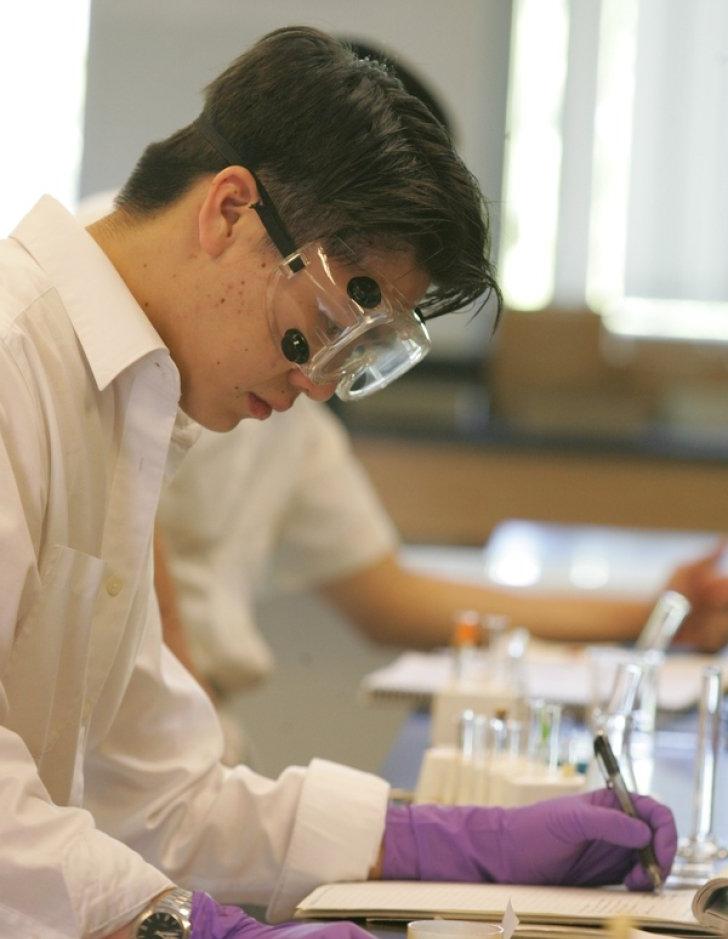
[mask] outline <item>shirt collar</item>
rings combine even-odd
[[[71,214],[51,196],[43,196],[12,234],[37,262],[59,293],[87,359],[98,388],[102,391],[126,368],[148,354],[166,347],[109,259],[94,240]],[[178,372],[169,357],[170,367]]]

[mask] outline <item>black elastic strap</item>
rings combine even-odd
[[[218,154],[233,165],[243,165],[253,174],[258,190],[259,202],[253,205],[269,236],[284,259],[297,252],[296,244],[279,215],[271,198],[255,171],[257,160],[252,149],[246,153],[237,151],[223,138],[204,115],[199,115],[195,125],[199,132]],[[290,267],[294,272],[304,265],[297,259],[292,259]],[[294,266],[298,260],[298,267]]]

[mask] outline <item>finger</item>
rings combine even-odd
[[[728,549],[728,538],[724,537],[720,537],[712,549],[707,552],[701,557],[696,560],[693,564],[687,566],[701,566],[710,567],[720,560],[722,556]]]
[[[702,593],[702,597],[703,601],[713,607],[720,608],[725,608],[728,604],[728,577],[722,576],[716,578],[704,586]]]
[[[625,886],[631,891],[646,891],[654,889],[654,884],[651,878],[641,863],[637,863],[630,871],[624,879]]]
[[[644,847],[650,842],[652,835],[651,827],[644,821],[628,816],[619,809],[591,806],[576,813],[574,819],[574,830],[582,840],[599,840],[617,846],[633,849]]]
[[[677,850],[678,835],[674,818],[672,811],[666,806],[648,797],[642,796],[635,796],[634,801],[636,810],[640,816],[650,827],[652,831],[652,844],[658,864],[664,875],[670,870]]]
[[[681,584],[684,587],[696,578],[703,577],[713,571],[728,548],[728,540],[721,538],[710,551],[694,560],[676,567],[668,582],[678,590]]]

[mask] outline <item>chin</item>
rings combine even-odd
[[[249,415],[229,412],[224,414],[219,413],[215,414],[203,409],[198,409],[181,399],[180,408],[186,415],[206,429],[214,432],[223,433],[233,430],[241,420]]]

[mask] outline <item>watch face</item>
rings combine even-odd
[[[184,927],[175,916],[168,912],[158,911],[147,916],[137,930],[137,939],[183,939],[185,932]]]

